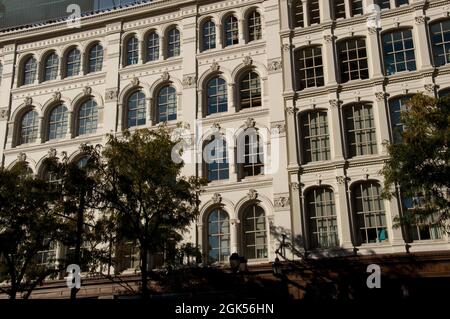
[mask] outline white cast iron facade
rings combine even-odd
[[[310,250],[331,253],[326,247],[330,242],[351,253],[356,245],[361,253],[405,252],[405,239],[401,229],[392,228],[393,219],[399,214],[399,202],[378,200],[375,185],[383,183],[379,171],[386,156],[383,141],[392,139],[388,106],[392,98],[421,91],[431,94],[450,86],[449,65],[434,67],[429,32],[430,23],[437,21],[450,11],[450,1],[411,1],[403,6],[381,11],[381,29],[369,29],[366,22],[369,14],[353,14],[351,0],[342,1],[346,19],[333,20],[334,2],[326,0],[295,2],[268,0],[204,1],[168,0],[153,2],[84,17],[78,30],[59,23],[3,32],[0,38],[0,60],[3,69],[0,90],[0,139],[3,165],[9,169],[20,159],[26,159],[35,174],[44,176],[43,158],[54,152],[76,162],[82,158],[79,149],[81,143],[103,144],[107,133],[120,134],[125,128],[152,127],[165,119],[173,129],[179,121],[193,132],[196,123],[202,122],[198,141],[192,136],[191,151],[198,154],[214,133],[221,132],[227,137],[228,177],[210,182],[201,199],[201,214],[184,241],[201,244],[205,258],[212,249],[224,255],[218,261],[226,261],[229,254],[235,252],[248,257],[251,264],[274,260],[279,237],[284,233],[293,237]],[[383,64],[381,38],[384,33],[396,29],[412,31],[416,69],[387,76]],[[318,161],[307,160],[303,154],[306,147],[302,130],[302,115],[321,110],[320,119],[326,119],[325,158]],[[236,162],[236,144],[243,131],[255,128],[261,138],[261,149],[264,154],[264,169],[246,168]],[[351,45],[366,46],[367,66],[358,58],[360,79],[343,82],[340,75],[340,43],[348,39],[364,39],[347,44],[349,58]],[[352,149],[347,141],[344,110],[353,106],[352,111],[368,115],[369,126],[363,133],[373,138],[373,143],[365,142],[364,155],[360,156],[357,142]],[[300,89],[300,79],[293,70],[298,69],[299,50],[310,46],[321,47],[323,77],[315,67],[312,73],[322,79],[310,79],[305,89]],[[374,213],[381,223],[365,227],[367,243],[362,243],[356,217],[365,212],[355,208],[359,198],[380,205]],[[412,251],[450,249],[449,238],[443,236],[434,239],[416,240],[410,244]],[[209,175],[205,164],[186,164],[184,175]],[[323,207],[326,217],[314,221],[310,208]],[[102,60],[94,49],[101,45]],[[309,200],[311,192],[322,201]],[[362,0],[364,9],[371,0]],[[211,112],[210,105],[222,111]],[[357,187],[362,191],[355,199]],[[372,154],[365,154],[370,147]]]

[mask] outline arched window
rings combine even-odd
[[[20,134],[19,143],[17,144],[22,144],[33,143],[37,140],[38,134],[38,129],[39,121],[37,112],[33,110],[30,110],[22,116],[20,128]]]
[[[384,63],[386,75],[390,75],[407,70],[412,71],[416,70],[416,66],[414,48],[412,33],[411,29],[405,29],[384,34],[382,38],[384,54]]]
[[[334,3],[334,19],[344,19],[346,18],[345,1],[346,0],[335,0]]]
[[[181,52],[181,46],[180,31],[175,27],[174,27],[167,32],[167,57],[169,58],[179,56]]]
[[[339,245],[336,210],[333,191],[331,189],[324,187],[311,189],[306,195],[307,214],[308,214],[311,245],[312,248],[324,248],[335,247]]]
[[[450,96],[450,88],[447,88],[440,90],[438,93],[439,98],[442,98]]]
[[[48,131],[48,140],[58,139],[63,138],[66,136],[68,124],[68,112],[66,106],[62,105],[54,107],[50,114],[49,118]]]
[[[228,102],[227,97],[227,84],[225,80],[221,77],[217,76],[208,81],[207,86],[207,115],[223,112],[227,112],[227,106]]]
[[[304,113],[300,116],[301,120],[302,144],[301,148],[303,152],[304,163],[319,161],[330,160],[330,147],[328,123],[326,111],[315,111]]]
[[[442,238],[442,229],[438,222],[439,218],[439,212],[435,212],[438,214],[432,214],[427,216],[424,220],[416,221],[416,223],[413,217],[409,226],[408,224],[409,239],[413,241],[428,240],[434,240]],[[423,193],[412,197],[405,198],[402,200],[404,209],[406,214],[419,215],[425,208],[424,198]]]
[[[300,27],[304,27],[305,23],[304,24],[305,18],[304,19],[303,1],[301,0],[294,0],[293,3],[293,16],[294,14],[293,20],[294,26],[295,28]]]
[[[344,40],[338,44],[338,55],[340,63],[341,82],[343,83],[347,82],[351,80],[362,79],[366,79],[369,77],[367,56],[365,38],[354,38],[352,39]]]
[[[127,106],[128,110],[127,118],[128,122],[128,128],[147,124],[146,123],[146,108],[145,95],[142,91],[138,91],[132,94],[131,94],[128,100]]]
[[[214,209],[208,216],[208,254],[210,262],[227,262],[230,254],[230,225],[229,216],[224,210],[220,209]]]
[[[77,164],[77,165],[80,169],[84,169],[88,164],[89,160],[89,157],[87,156],[82,156],[82,157],[78,159]]]
[[[267,250],[267,241],[266,222],[265,213],[264,209],[257,205],[251,205],[244,210],[243,217],[243,245],[245,257],[248,259],[259,259],[268,257]]]
[[[138,39],[134,36],[132,36],[132,37],[128,39],[126,47],[126,65],[133,65],[138,63],[139,57],[139,43]]]
[[[346,133],[348,152],[348,156],[350,157],[374,154],[377,152],[376,132],[373,112],[373,108],[371,104],[355,104],[344,109],[344,114]]]
[[[388,236],[386,218],[383,199],[381,197],[381,188],[377,182],[364,182],[353,187],[352,195],[353,199],[353,211],[356,221],[357,232],[359,237],[359,241],[364,244],[381,242],[387,240]]]
[[[403,124],[401,121],[401,112],[407,111],[407,104],[411,98],[411,96],[403,96],[393,99],[389,100],[389,108],[391,127],[393,139],[393,143],[400,143],[402,140],[402,133],[404,129]]]
[[[261,85],[259,75],[255,72],[252,71],[247,73],[241,78],[240,85],[240,109],[250,108],[254,107],[258,107],[262,105],[261,102]]]
[[[92,134],[96,132],[97,128],[98,114],[98,109],[97,104],[92,98],[81,105],[78,111],[77,125],[77,129],[76,136],[87,134]]]
[[[98,43],[92,47],[89,52],[89,73],[98,72],[102,70],[103,62],[103,56],[104,52],[103,51],[103,47]]]
[[[81,65],[81,55],[79,50],[75,48],[68,52],[67,56],[66,67],[66,75],[67,77],[74,76],[78,75],[80,73]]]
[[[157,103],[157,122],[171,121],[177,119],[177,98],[176,89],[171,86],[166,86],[161,88],[158,94]]]
[[[450,20],[444,20],[431,24],[430,29],[430,34],[432,45],[433,50],[434,62],[435,66],[442,66],[450,63]]]
[[[262,29],[261,18],[260,13],[255,10],[249,14],[247,18],[248,34],[248,42],[258,40],[262,38]]]
[[[149,61],[155,61],[159,59],[159,48],[160,50],[159,43],[159,37],[157,33],[155,32],[151,32],[147,37],[146,59],[147,63]]]
[[[227,148],[227,144],[224,138],[214,138],[205,146],[204,153],[204,157],[208,181],[225,180],[229,178],[229,165]]]
[[[304,48],[295,51],[296,67],[296,72],[298,79],[299,88],[300,90],[311,87],[319,87],[324,85],[324,79],[323,64],[321,48],[320,46],[313,46]]]
[[[233,15],[229,15],[225,20],[224,24],[225,42],[225,46],[229,46],[240,43],[239,42],[239,33],[238,22],[237,18]]]
[[[203,51],[204,51],[216,48],[216,29],[215,24],[213,21],[209,20],[203,24],[202,33],[202,43]]]
[[[58,74],[59,58],[57,54],[55,53],[50,53],[45,60],[44,79],[44,81],[56,80]]]
[[[242,178],[250,176],[256,176],[264,174],[264,153],[260,135],[258,133],[255,128],[251,128],[244,131],[244,133],[239,136],[237,146],[237,154],[238,162],[241,167],[241,174]]]
[[[37,73],[37,62],[35,58],[34,57],[30,57],[24,64],[23,77],[23,85],[27,85],[32,84],[35,82]]]

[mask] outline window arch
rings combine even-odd
[[[340,63],[340,68],[341,82],[343,83],[347,82],[351,80],[362,79],[367,79],[369,76],[367,56],[365,38],[352,38],[350,39],[344,40],[338,43],[338,55]]]
[[[95,133],[97,129],[98,115],[98,108],[97,104],[93,99],[89,99],[89,100],[85,102],[79,107],[77,119],[77,127],[76,134],[77,136],[87,134],[91,134]]]
[[[450,19],[439,21],[434,23],[430,25],[430,34],[432,45],[434,61],[435,66],[442,66],[450,63]]]
[[[215,76],[207,82],[207,115],[216,113],[227,112],[228,108],[227,85],[226,81],[220,76]]]
[[[260,40],[262,37],[262,28],[261,17],[260,13],[256,10],[253,10],[253,11],[249,13],[247,17],[248,39],[249,42],[257,40]]]
[[[226,141],[224,137],[217,137],[213,136],[210,141],[206,144],[204,148],[203,157],[205,161],[205,174],[210,182],[220,180],[225,180],[229,178],[229,161],[228,156],[227,145]]]
[[[415,58],[413,38],[411,29],[403,29],[401,30],[397,30],[385,33],[382,37],[384,56],[384,63],[386,75],[390,75],[407,70],[412,71],[416,70],[416,63]]]
[[[202,50],[204,51],[217,48],[216,47],[216,27],[214,22],[210,19],[203,23],[202,28]]]
[[[296,69],[296,73],[298,80],[299,90],[311,87],[319,87],[324,85],[324,79],[323,64],[321,46],[310,46],[295,51]]]
[[[96,43],[98,44],[93,45],[89,51],[89,63],[88,72],[91,73],[98,72],[102,70],[103,62],[104,51],[102,46],[100,43]]]
[[[63,138],[66,136],[68,125],[68,111],[65,105],[59,105],[54,107],[50,113],[49,117],[48,128],[48,140],[58,139]]]
[[[126,65],[134,65],[138,63],[139,57],[139,42],[136,36],[132,36],[127,40],[126,47]]]
[[[38,113],[34,110],[30,110],[23,115],[20,121],[20,129],[19,134],[18,145],[37,142],[38,134],[38,130],[39,120]]]
[[[224,24],[224,33],[225,43],[224,41],[225,47],[229,46],[240,43],[239,42],[239,29],[238,22],[237,18],[233,15],[230,15],[225,19]]]
[[[146,40],[146,45],[147,43],[146,50],[146,60],[147,62],[151,61],[155,61],[159,59],[159,49],[160,51],[159,37],[158,35],[154,30],[147,35]]]
[[[177,27],[172,27],[167,33],[167,57],[169,58],[179,56],[181,52],[181,41],[180,32]]]
[[[366,182],[360,183],[352,187],[353,211],[356,221],[357,235],[360,243],[364,244],[373,243],[378,243],[387,240],[388,236],[384,202],[381,196],[381,187],[377,182],[370,181]]]
[[[243,213],[242,217],[243,223],[242,235],[243,239],[243,244],[244,254],[247,259],[259,259],[268,257],[267,243],[266,220],[265,212],[263,208],[255,204],[253,204],[246,208]]]
[[[22,84],[25,85],[33,84],[35,82],[37,74],[37,61],[34,57],[30,57],[25,61],[24,65],[23,74],[23,79]]]
[[[322,187],[318,188],[314,188],[308,191],[305,197],[306,199],[307,215],[309,222],[309,229],[311,242],[310,244],[311,248],[324,248],[335,247],[339,245],[337,222],[337,217],[333,191],[328,187]]]
[[[135,92],[130,95],[127,101],[127,127],[129,128],[146,124],[146,98],[143,92],[139,90]]]
[[[400,143],[402,139],[402,133],[404,128],[401,119],[401,112],[407,111],[407,104],[411,98],[411,96],[406,95],[395,98],[389,100],[389,110],[391,126],[392,136],[392,143]]]
[[[173,86],[167,85],[159,90],[157,98],[157,110],[156,118],[157,122],[162,122],[176,120],[177,118],[177,95],[176,90]]]
[[[81,55],[80,51],[76,48],[74,48],[67,53],[66,60],[66,77],[69,77],[79,75],[81,68]]]
[[[237,143],[237,156],[238,162],[240,166],[240,172],[241,178],[245,178],[251,176],[256,176],[264,174],[264,151],[261,137],[255,128],[249,128],[239,135]]]
[[[211,211],[208,215],[207,222],[208,226],[207,230],[208,246],[208,257],[210,262],[227,262],[230,254],[230,222],[228,213],[222,209],[218,208]]]
[[[59,59],[58,55],[54,52],[52,52],[46,57],[45,61],[44,72],[43,81],[48,81],[57,79],[59,63]]]
[[[307,163],[309,162],[329,160],[331,156],[327,113],[326,111],[312,111],[301,114],[300,116],[302,139],[301,138],[302,144],[301,148],[303,151],[303,162]]]
[[[376,132],[372,105],[367,103],[360,103],[351,105],[344,108],[344,116],[348,153],[348,157],[368,155],[377,153],[377,149]]]
[[[258,74],[253,71],[246,72],[241,78],[239,85],[240,109],[250,108],[254,107],[258,107],[262,105],[261,96],[261,87],[260,78]]]

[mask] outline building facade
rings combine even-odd
[[[83,161],[80,144],[105,144],[107,134],[120,135],[126,129],[151,128],[165,122],[173,130],[183,129],[188,157],[183,174],[204,176],[210,181],[201,197],[200,215],[184,241],[198,244],[202,248],[204,259],[212,263],[227,262],[230,254],[236,252],[246,257],[251,265],[274,261],[283,234],[300,251],[306,250],[313,255],[392,253],[405,252],[406,242],[413,252],[450,249],[450,238],[431,226],[418,229],[393,228],[394,220],[407,206],[397,199],[387,201],[379,198],[383,178],[379,172],[386,157],[385,141],[393,141],[400,123],[398,115],[408,97],[415,93],[442,94],[450,87],[450,39],[450,1],[380,1],[379,27],[367,24],[374,13],[373,1],[281,0],[192,1],[188,0],[160,0],[82,17],[79,29],[63,21],[3,31],[0,37],[1,82],[0,87],[0,132],[2,165],[10,169],[20,160],[26,160],[35,175],[46,177],[43,159],[54,153],[71,161]],[[124,256],[123,269],[136,269],[131,248]],[[49,254],[61,259],[68,250],[56,246]],[[291,251],[288,258],[297,256]]]

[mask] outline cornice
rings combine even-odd
[[[260,179],[255,178],[250,181],[232,182],[225,184],[205,186],[205,193],[207,194],[217,192],[224,192],[228,191],[235,192],[241,190],[248,191],[249,188],[257,188],[270,187],[272,186],[273,178],[269,176],[264,176]]]

